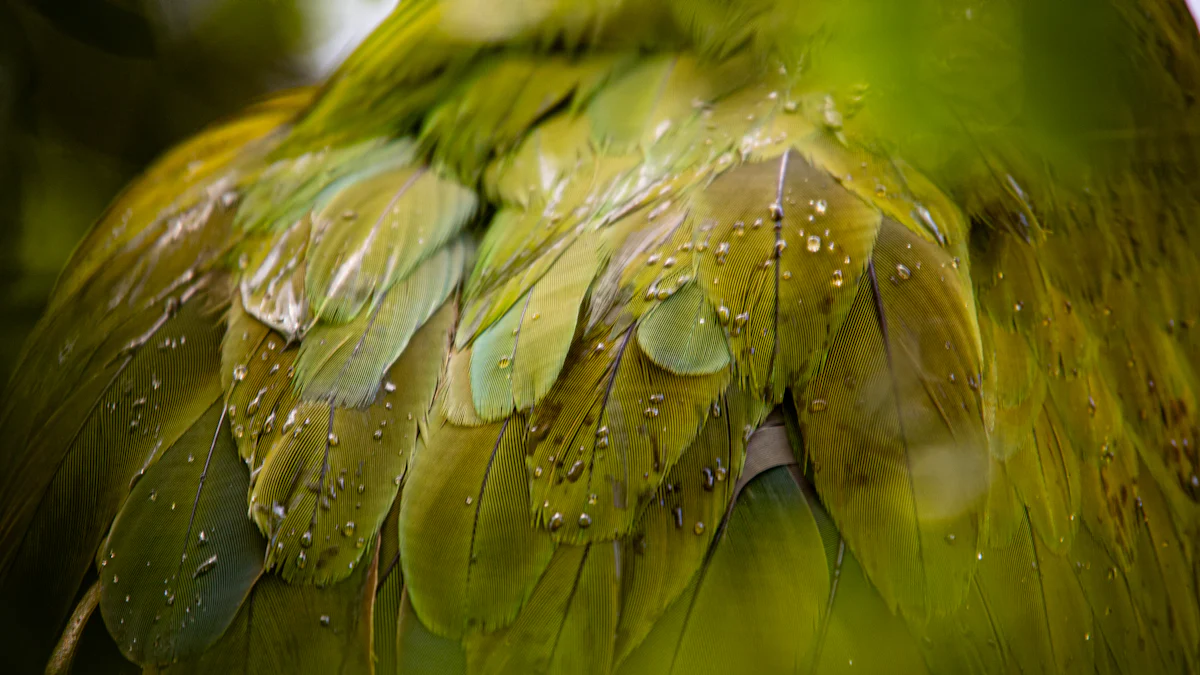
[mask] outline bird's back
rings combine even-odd
[[[1200,171],[1197,136],[1200,42],[1181,2],[1062,4],[718,2],[407,0],[320,91],[281,94],[175,148],[117,199],[72,257],[0,409],[0,627],[15,671],[94,672],[598,673],[995,672],[1182,673],[1200,669],[1200,462],[1196,418],[1200,388]]]

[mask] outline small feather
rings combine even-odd
[[[971,308],[970,292],[941,249],[922,240],[897,223],[885,219],[867,276],[819,375],[806,392],[800,413],[818,492],[867,574],[891,607],[898,607],[908,616],[921,617],[953,609],[963,601],[973,572],[988,482],[988,454],[979,394],[981,366],[980,339]]]
[[[576,331],[577,320],[584,296],[595,275],[598,263],[595,236],[585,235],[576,240],[547,273],[501,318],[475,338],[471,354],[471,391],[476,411],[482,420],[496,420],[508,415],[514,410],[529,410],[543,398],[560,374]]]
[[[337,187],[312,214],[313,244],[307,258],[306,288],[312,304],[313,314],[332,323],[348,322],[368,305],[377,304],[393,285],[409,276],[418,264],[433,255],[459,231],[476,209],[475,194],[452,181],[442,178],[426,167],[401,167],[372,173]]]
[[[446,300],[459,282],[467,254],[467,244],[460,240],[445,247],[422,263],[406,278],[389,289],[371,309],[345,324],[319,322],[309,332],[301,343],[296,363],[296,382],[304,400],[327,400],[338,406],[360,407],[367,404],[375,397],[385,371],[405,350],[412,336]]]
[[[99,554],[100,608],[111,633],[127,658],[145,665],[165,664],[195,657],[216,642],[234,618],[261,573],[265,542],[239,504],[248,488],[248,476],[238,457],[221,401],[217,401],[136,483]]]
[[[404,494],[399,526],[401,558],[408,584],[408,597],[426,625],[439,635],[457,638],[473,627],[491,631],[512,622],[555,550],[549,537],[531,527],[529,520],[529,488],[524,466],[525,420],[518,415],[501,422],[478,427],[440,426],[416,456]],[[425,545],[433,537],[442,542],[437,546]]]

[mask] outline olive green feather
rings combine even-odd
[[[452,639],[441,637],[432,632],[420,621],[405,593],[401,600],[400,611],[397,623],[397,631],[392,638],[396,642],[397,668],[399,673],[429,673],[433,675],[463,675],[467,672],[465,664],[466,658],[462,646]]]
[[[525,465],[527,421],[520,415],[480,427],[462,427],[449,423],[434,426],[432,434],[414,458],[402,502],[399,526],[401,564],[406,572],[408,597],[422,622],[439,635],[460,639],[469,629],[493,630],[511,622],[524,604],[555,549],[549,537],[531,527],[528,505],[530,497]],[[434,538],[440,543],[436,547],[426,544]]]
[[[229,673],[237,675],[268,675],[274,673],[336,673],[347,675],[372,672],[372,617],[378,566],[376,545],[372,543],[367,548],[364,563],[352,575],[338,583],[325,586],[287,583],[275,575],[263,575],[220,641],[198,658],[149,669],[150,673]]]
[[[277,393],[269,410],[256,400],[290,386],[286,373],[292,366],[277,369],[270,359],[249,359],[255,371],[266,371],[267,385],[255,392],[248,368],[246,379],[233,385],[230,408],[235,410],[238,400],[253,396],[241,409],[243,416],[255,415],[250,431],[259,431],[252,462],[250,514],[270,541],[265,564],[290,581],[330,582],[346,577],[356,568],[391,506],[403,477],[420,428],[424,427],[447,346],[453,307],[442,308],[416,334],[402,356],[381,376],[377,394],[366,408],[345,408],[326,400],[310,401],[290,391]],[[285,363],[302,359],[302,349],[288,349],[277,357]],[[268,335],[261,353],[270,357],[272,338]],[[254,422],[262,415],[272,422],[259,429]]]
[[[729,372],[695,377],[678,376],[654,364],[640,351],[632,325],[622,330],[615,326],[607,332],[594,331],[573,349],[566,370],[530,419],[527,465],[530,484],[530,507],[535,520],[561,541],[597,541],[624,534],[633,526],[641,504],[652,495],[699,431],[711,407],[730,380]]]
[[[452,242],[424,261],[403,280],[385,291],[370,308],[346,323],[318,322],[301,340],[295,364],[296,385],[305,401],[324,400],[337,406],[360,407],[370,403],[377,395],[385,371],[406,349],[414,335],[446,301],[459,283],[468,253],[468,244],[461,239]]]
[[[703,429],[669,472],[643,512],[638,523],[623,543],[622,597],[620,619],[617,630],[616,661],[620,662],[637,647],[694,579],[709,555],[711,546],[732,503],[747,454],[747,431],[757,427],[763,406],[754,403],[742,392],[733,387],[713,404]]]
[[[116,333],[107,337],[132,348],[118,352],[112,361],[91,366],[86,376],[38,430],[27,447],[25,460],[14,469],[25,479],[12,485],[5,494],[3,514],[0,595],[7,610],[0,618],[4,630],[29,647],[24,653],[37,659],[47,656],[58,636],[54,633],[69,614],[76,590],[138,473],[147,469],[221,396],[217,375],[220,328],[218,311],[207,305],[212,299],[206,289],[183,294],[186,299],[169,313],[156,306],[143,313],[134,335]],[[215,281],[210,277],[200,281],[200,288]]]
[[[808,503],[788,467],[775,467],[751,480],[738,496],[720,528],[713,548],[693,583],[618,670],[621,674],[715,672],[737,672],[749,663],[761,672],[778,673],[808,669],[830,584],[822,541]]]
[[[476,194],[423,166],[386,168],[370,167],[360,176],[352,176],[326,191],[333,193],[321,199],[312,214],[312,248],[305,257],[307,272],[305,282],[313,316],[332,323],[348,323],[369,305],[378,304],[393,285],[407,278],[422,261],[432,256],[457,233],[475,211]]]
[[[865,571],[890,606],[917,617],[950,611],[962,602],[974,572],[984,499],[988,488],[988,451],[981,407],[981,344],[969,286],[947,253],[890,220],[885,220],[858,294],[816,380],[806,389],[801,419],[819,493]]]
[[[77,672],[129,656],[151,672],[762,673],[1180,673],[1200,668],[1200,511],[1198,221],[1200,34],[1178,0],[1024,2],[812,0],[405,0],[319,90],[284,93],[183,143],[117,199],[72,258],[0,408],[0,620],[9,671],[38,672],[57,641]]]
[[[503,419],[515,410],[525,411],[531,408],[543,398],[560,375],[573,339],[584,296],[597,272],[599,252],[596,235],[583,235],[570,245],[543,277],[498,320],[475,337],[470,353],[471,393],[476,413],[483,420]]]
[[[574,673],[606,673],[611,670],[616,626],[619,613],[619,577],[622,565],[620,546],[615,542],[602,541],[582,546],[567,544],[558,547],[522,612],[511,624],[494,633],[471,635],[465,641],[468,671],[493,675],[538,672],[561,674]]]
[[[238,457],[222,402],[218,400],[138,479],[98,554],[101,611],[110,631],[127,658],[147,666],[162,665],[199,656],[216,642],[228,627],[262,572],[265,541],[239,505],[248,487],[248,476]]]

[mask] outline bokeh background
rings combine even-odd
[[[25,336],[38,318],[59,272],[76,243],[118,190],[163,150],[189,134],[273,90],[313,82],[335,67],[392,8],[397,0],[0,0],[0,386],[7,381]],[[1200,0],[1187,0],[1194,16],[1200,15]]]
[[[162,151],[212,121],[233,112],[270,91],[317,81],[338,64],[392,8],[396,0],[0,0],[0,387],[7,382],[25,336],[40,315],[57,276],[76,243],[119,190]]]

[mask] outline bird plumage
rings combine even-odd
[[[80,659],[111,644],[145,672],[693,673],[698,672],[1191,672],[1200,667],[1200,463],[1196,433],[1198,152],[1194,95],[1200,82],[1200,38],[1180,27],[1180,3],[1148,0],[1117,5],[737,1],[407,0],[320,90],[283,94],[214,127],[164,157],[116,201],[74,255],[13,379],[0,421],[0,624],[15,671],[88,669]]]

